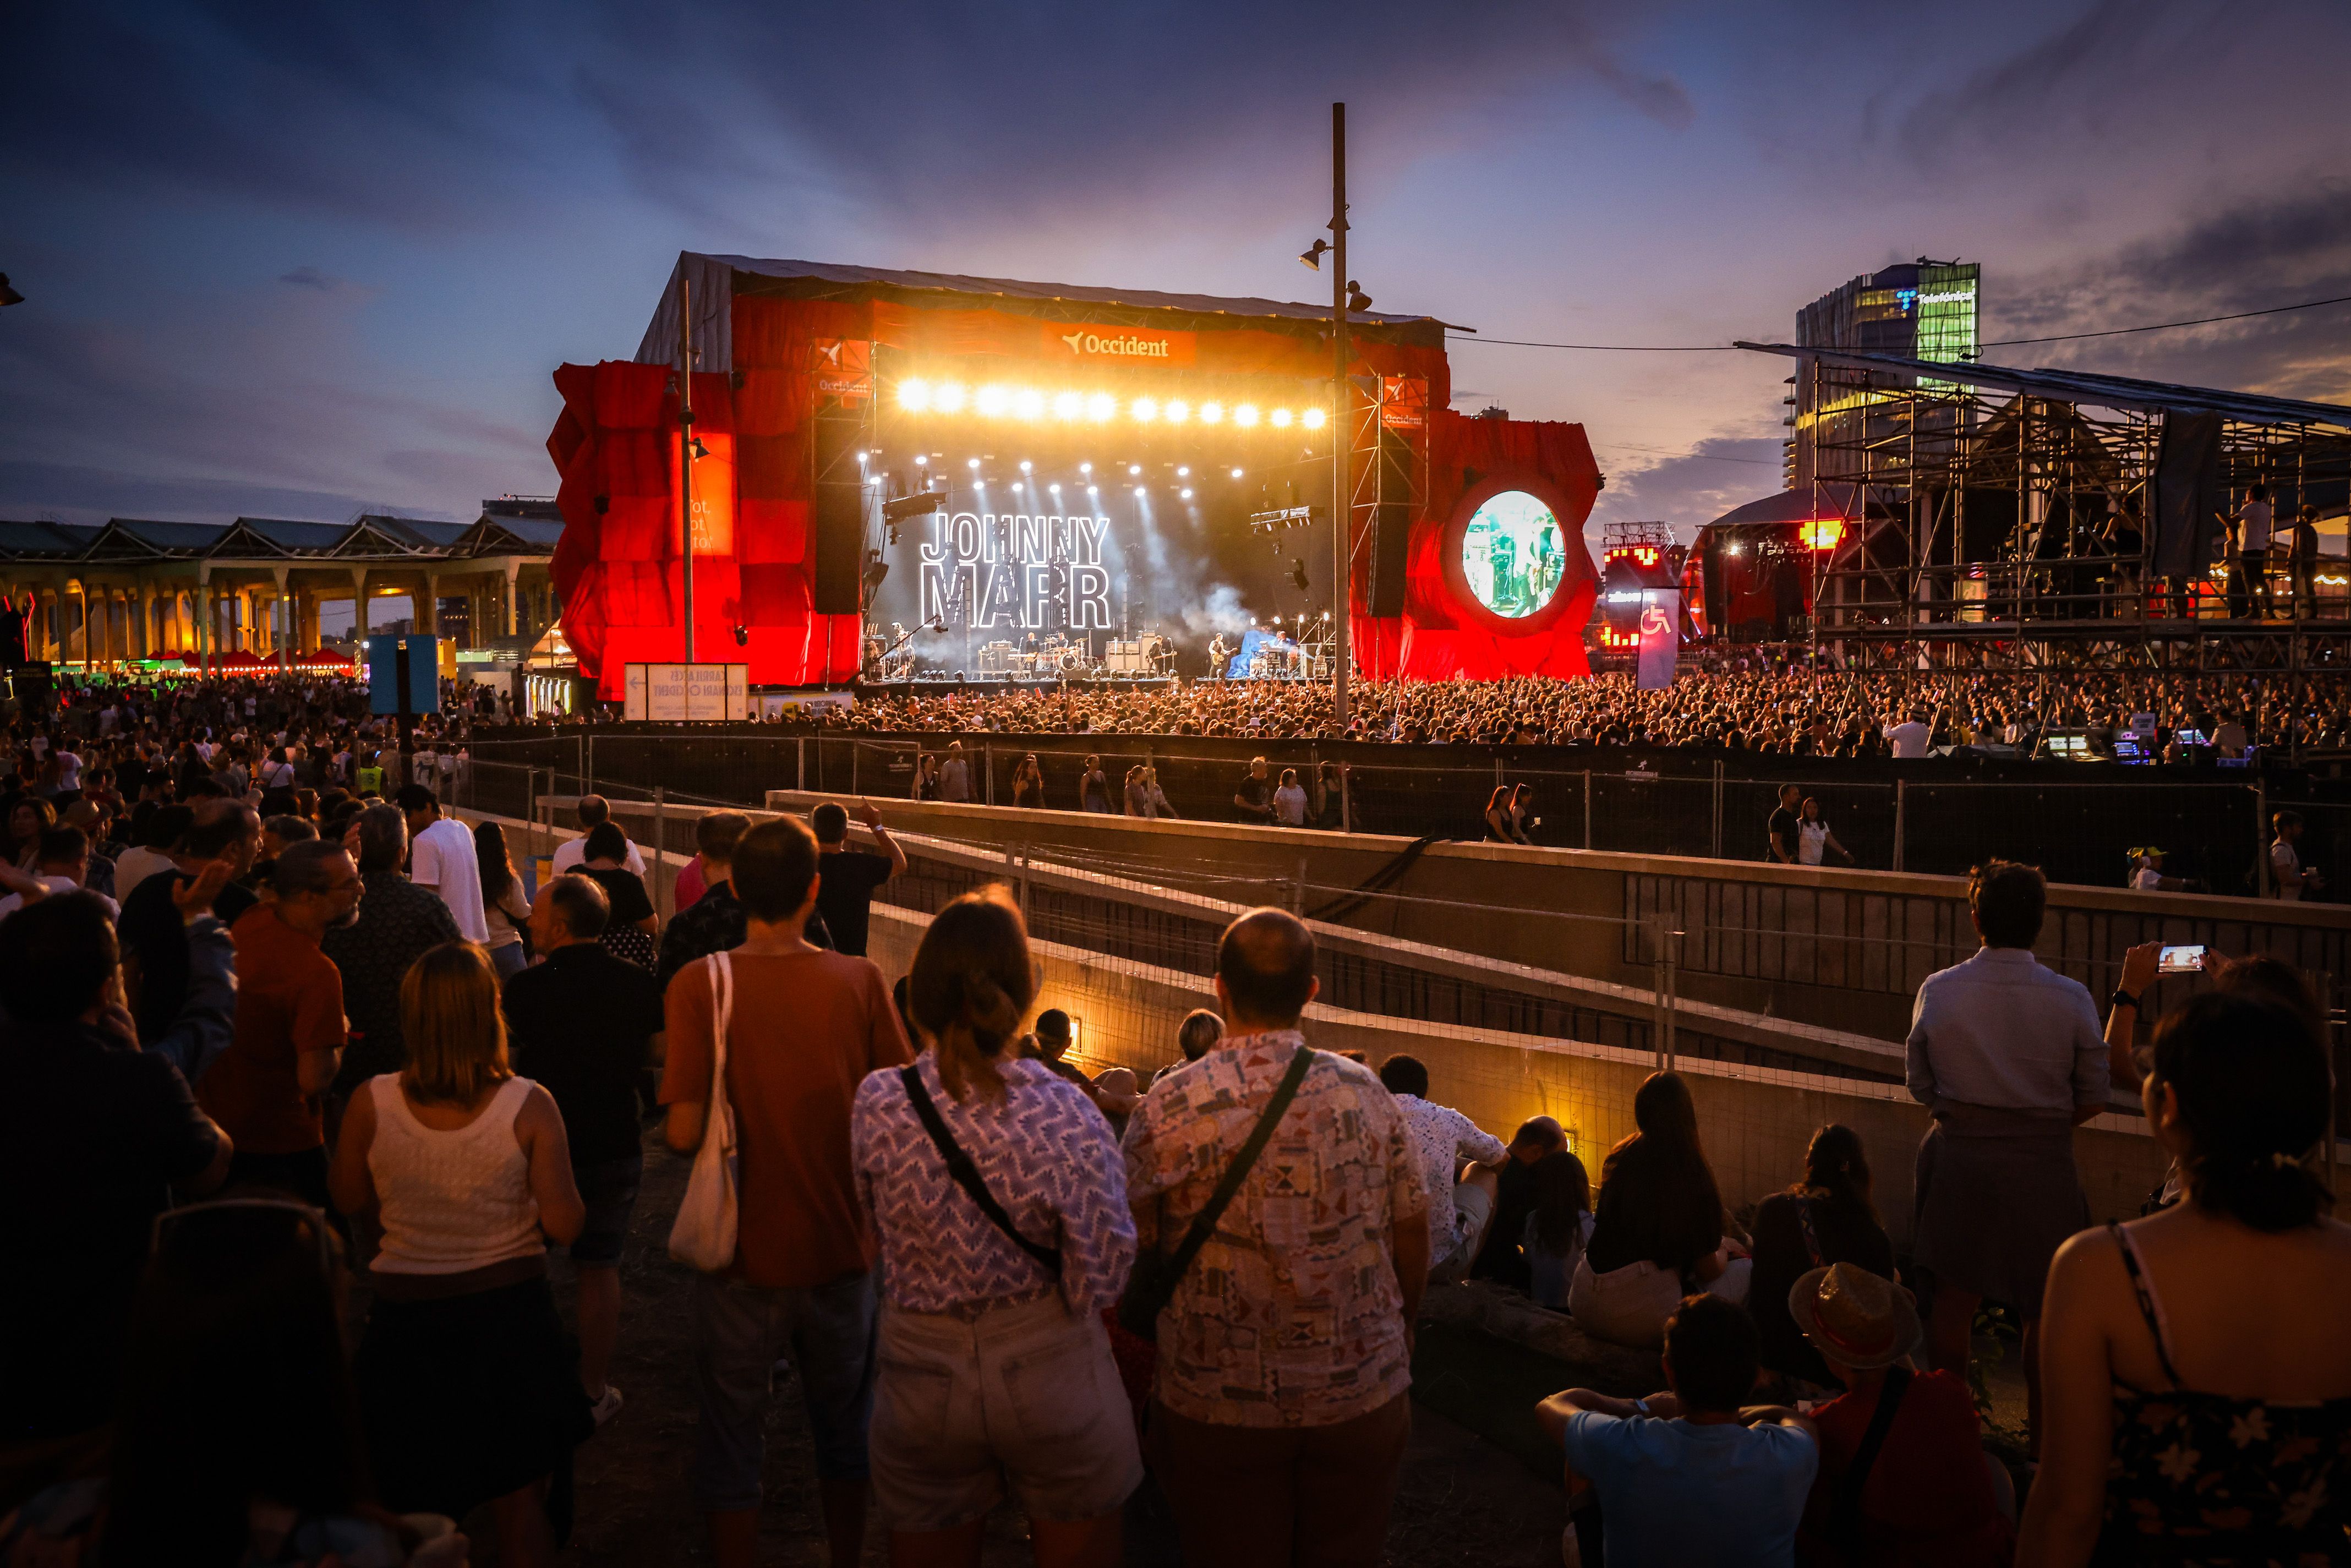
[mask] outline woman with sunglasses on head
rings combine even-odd
[[[2332,1197],[2316,1174],[2331,1089],[2325,1051],[2304,1016],[2267,996],[2209,991],[2165,1018],[2145,1054],[2141,1095],[2150,1132],[2180,1166],[2187,1198],[2140,1219],[2079,1232],[2058,1250],[2049,1273],[2040,1343],[2046,1430],[2019,1542],[2019,1565],[2159,1563],[2171,1564],[2338,1563],[2351,1559],[2351,1338],[2343,1333],[2345,1301],[2351,1299],[2351,1226],[2331,1217]]]
[[[370,1080],[350,1101],[330,1182],[336,1204],[347,1216],[374,1210],[383,1239],[371,1266],[373,1303],[354,1365],[365,1429],[384,1497],[393,1506],[463,1517],[475,1505],[494,1502],[503,1564],[545,1564],[569,1529],[571,1450],[594,1429],[547,1279],[546,1241],[570,1242],[586,1222],[559,1112],[544,1088],[510,1071],[496,972],[481,948],[460,941],[427,950],[402,978],[400,1007],[409,1065]]]

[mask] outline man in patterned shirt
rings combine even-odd
[[[1428,1274],[1427,1197],[1416,1150],[1397,1103],[1365,1066],[1317,1051],[1293,1102],[1159,1319],[1158,1383],[1148,1437],[1154,1467],[1175,1511],[1186,1560],[1228,1565],[1379,1562],[1394,1486],[1409,1428],[1411,1327]],[[1207,1200],[1304,1043],[1297,1022],[1317,988],[1314,940],[1302,923],[1280,910],[1256,909],[1232,923],[1219,944],[1216,990],[1228,1032],[1210,1051],[1162,1080],[1140,1103],[1124,1139],[1128,1189],[1142,1248],[1172,1251]]]

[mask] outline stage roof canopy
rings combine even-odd
[[[1739,341],[1735,348],[1796,358],[1815,358],[1826,364],[2002,390],[2053,401],[2144,413],[2214,413],[2240,423],[2270,425],[2321,425],[2351,431],[2351,407],[2050,368],[2023,371],[1974,362],[1936,362],[1877,353]]]
[[[230,523],[196,523],[118,517],[98,526],[0,520],[0,565],[137,564],[233,560],[384,563],[465,560],[492,556],[550,556],[563,528],[551,501],[504,498],[486,503],[480,518],[468,524],[367,514],[347,524],[239,517]]]

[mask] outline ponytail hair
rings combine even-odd
[[[2315,1147],[2325,1135],[2330,1082],[2323,1048],[2304,1016],[2276,1000],[2245,992],[2212,991],[2197,996],[2161,1019],[2150,1046],[2149,1082],[2171,1090],[2188,1146],[2180,1158],[2190,1198],[2199,1207],[2264,1232],[2283,1232],[2313,1224],[2331,1205],[2334,1197],[2314,1169]]]
[[[1871,1177],[1864,1146],[1858,1134],[1844,1124],[1831,1124],[1816,1131],[1806,1151],[1804,1177],[1791,1190],[1795,1196],[1814,1197],[1856,1207],[1875,1222],[1878,1218],[1870,1196]]]
[[[1018,908],[1003,887],[996,884],[956,898],[933,919],[919,946],[908,981],[908,1008],[920,1032],[932,1042],[942,1082],[955,1100],[963,1101],[969,1087],[985,1098],[1001,1098],[1006,1089],[998,1063],[1036,997],[1037,982],[1025,926]]]

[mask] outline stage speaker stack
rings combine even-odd
[[[1371,508],[1373,516],[1370,558],[1370,579],[1367,589],[1368,613],[1374,617],[1397,617],[1404,612],[1405,599],[1405,578],[1411,522],[1409,507],[1401,503],[1383,503]]]
[[[812,609],[819,614],[852,615],[861,613],[863,538],[863,476],[852,445],[862,427],[856,419],[841,416],[833,399],[820,394],[820,407],[813,420],[813,479],[809,544],[813,559],[811,580]]]

